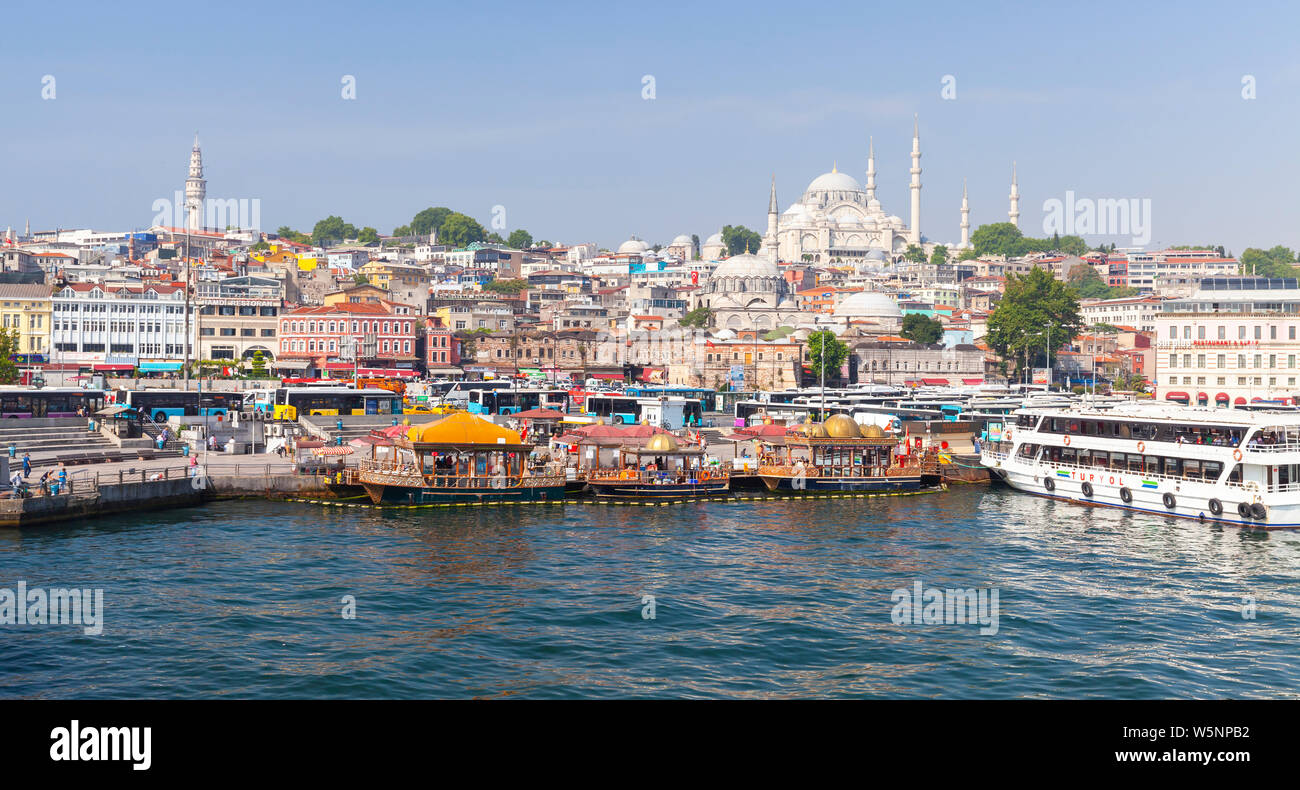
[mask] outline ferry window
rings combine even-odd
[[[1115,423],[1116,435],[1122,438],[1131,438],[1132,434],[1130,427],[1127,423]]]
[[[1202,477],[1200,461],[1188,459],[1183,461],[1183,466],[1184,476],[1190,479],[1199,479]]]
[[[1128,470],[1133,473],[1141,473],[1143,469],[1143,458],[1141,455],[1133,454],[1128,454]]]
[[[1202,464],[1203,473],[1206,480],[1217,481],[1222,472],[1222,463],[1217,461],[1203,461]]]
[[[1093,436],[1097,435],[1097,423],[1090,421],[1084,421],[1082,424],[1082,433],[1086,436]]]
[[[1242,481],[1243,468],[1242,464],[1235,464],[1228,476],[1227,480],[1228,482],[1239,483]]]
[[[1148,474],[1159,474],[1161,467],[1160,458],[1155,456],[1144,456],[1145,472]]]
[[[1026,443],[1021,445],[1018,455],[1025,458],[1032,458],[1037,454],[1038,444]]]
[[[1181,476],[1182,466],[1182,459],[1176,458],[1164,457],[1162,473],[1165,475],[1174,477]]]
[[[1111,468],[1120,471],[1126,471],[1128,462],[1126,454],[1122,453],[1112,453],[1111,462]]]
[[[1060,462],[1070,464],[1078,463],[1077,453],[1075,449],[1071,448],[1062,448],[1060,455]]]

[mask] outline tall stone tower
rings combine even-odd
[[[920,195],[921,185],[920,176],[922,171],[920,164],[921,155],[919,140],[919,120],[914,115],[914,130],[913,147],[911,155],[912,160],[910,189],[911,193],[911,219],[909,241],[913,244],[920,244],[921,240],[920,223]]]
[[[763,240],[764,251],[768,259],[774,263],[778,262],[778,224],[779,212],[775,184],[775,177],[773,173],[769,205],[767,230]]]
[[[194,143],[190,157],[189,172],[185,188],[186,228],[190,230],[201,230],[203,226],[203,215],[206,193],[206,182],[203,176],[202,157],[198,137],[196,132]]]
[[[870,205],[876,202],[876,173],[874,153],[874,138],[869,136],[869,142],[868,165],[866,173],[867,177],[865,187],[868,205]]]

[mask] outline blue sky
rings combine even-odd
[[[1044,200],[1065,196],[1152,200],[1152,246],[1189,243],[1299,247],[1297,130],[1300,126],[1300,66],[1293,43],[1300,13],[1286,4],[1186,4],[1145,10],[1125,3],[608,3],[258,3],[225,3],[157,10],[157,5],[78,3],[8,5],[0,53],[0,95],[5,107],[0,226],[127,228],[148,226],[154,201],[182,187],[194,131],[202,139],[210,198],[260,198],[265,228],[287,224],[305,230],[328,213],[387,232],[426,206],[447,205],[489,223],[493,206],[505,206],[507,225],[553,241],[615,245],[632,234],[665,243],[678,233],[706,235],[737,222],[762,231],[773,172],[783,209],[833,163],[863,181],[868,134],[875,137],[880,198],[886,210],[907,219],[912,113],[919,113],[923,152],[922,231],[931,241],[957,240],[962,178],[969,180],[973,225],[1006,220],[1011,160],[1019,161],[1022,230],[1041,236]],[[343,75],[356,76],[357,100],[341,99]],[[940,98],[944,74],[956,78],[956,100]],[[41,99],[43,75],[55,77],[56,99]],[[642,76],[655,76],[655,99],[642,99]],[[1242,76],[1255,79],[1256,99],[1242,99]]]

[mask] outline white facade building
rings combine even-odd
[[[52,294],[51,349],[54,363],[76,363],[92,366],[138,366],[144,360],[172,364],[178,369],[186,354],[185,290],[180,286],[156,285],[115,286],[97,283],[69,283]],[[190,359],[193,359],[195,328],[197,323],[192,304],[189,328]]]

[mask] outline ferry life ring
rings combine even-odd
[[[1004,440],[1009,442],[1012,441],[1012,431],[1009,427],[1005,432]]]
[[[1054,480],[1050,477],[1044,477],[1043,483],[1045,490],[1049,492],[1053,492],[1055,488],[1055,484]]]
[[[1145,443],[1142,441],[1138,441],[1136,447],[1138,453],[1145,453]]]
[[[1088,482],[1083,482],[1081,489],[1084,497],[1091,499],[1094,495],[1094,491],[1092,485]]]
[[[1233,451],[1233,459],[1239,462],[1243,459],[1243,454],[1239,447]]]
[[[1237,511],[1240,517],[1244,519],[1251,519],[1251,504],[1246,502],[1240,502],[1237,507]]]
[[[1215,517],[1222,515],[1224,509],[1221,501],[1216,498],[1211,498],[1208,503],[1209,510]]]
[[[1122,501],[1126,504],[1132,503],[1133,497],[1132,492],[1126,487],[1121,487],[1119,490],[1119,494]]]
[[[1174,509],[1177,503],[1175,498],[1172,493],[1166,492],[1162,498],[1162,502],[1167,509]]]
[[[1063,441],[1064,445],[1068,447],[1070,444],[1070,437],[1071,436],[1068,435],[1064,436]]]

